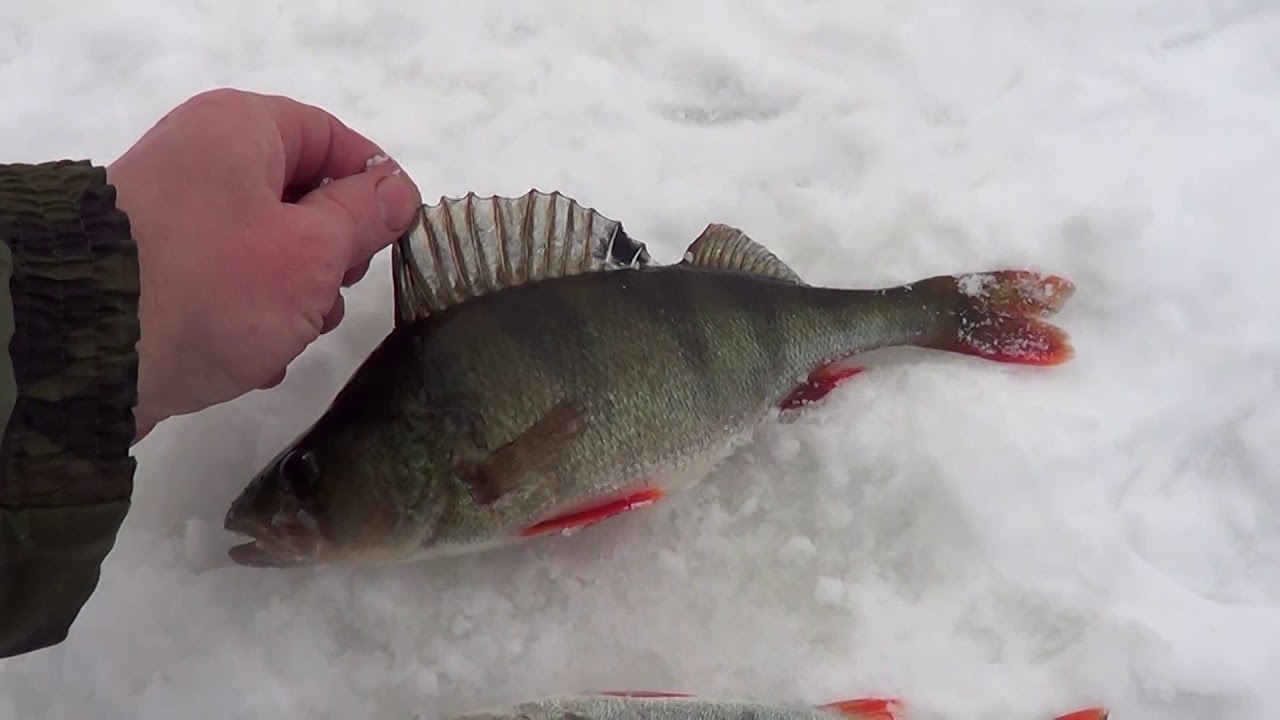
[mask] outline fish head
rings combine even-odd
[[[399,329],[389,335],[355,372],[323,413],[256,473],[225,514],[224,529],[249,536],[253,541],[231,548],[229,557],[239,564],[256,567],[289,567],[313,565],[383,565],[409,561],[422,552],[423,544],[456,509],[459,498],[455,467],[458,450],[468,442],[469,430],[463,414],[428,401],[434,376],[420,372],[422,363],[415,361],[419,337],[412,329]]]
[[[231,505],[224,521],[224,529],[250,536],[251,541],[231,548],[228,555],[238,564],[257,567],[287,567],[320,563],[332,552],[324,523],[325,516],[322,497],[320,455],[317,450],[295,443],[274,458],[258,472]]]
[[[405,436],[404,423],[394,418],[345,418],[327,415],[265,465],[231,504],[224,521],[225,529],[249,536],[252,541],[231,548],[228,555],[238,564],[255,567],[291,567],[328,564],[382,564],[404,561],[416,552],[421,540],[445,512],[448,475],[437,473],[433,448],[440,447],[442,454],[448,449],[428,441],[415,443]]]

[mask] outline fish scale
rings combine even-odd
[[[628,236],[620,224],[557,193],[531,192],[519,198],[477,198],[474,194],[424,207],[412,228],[392,248],[395,326],[340,390],[330,407],[256,475],[228,510],[225,526],[253,539],[230,550],[232,559],[249,566],[404,562],[493,548],[555,532],[577,530],[680,492],[702,481],[777,411],[793,411],[825,395],[855,372],[850,358],[887,346],[911,346],[1021,364],[1054,365],[1070,359],[1072,352],[1065,332],[1039,319],[1059,311],[1075,288],[1063,278],[1021,270],[942,275],[884,289],[812,287],[768,249],[732,226],[710,223],[674,265],[653,265],[644,246]]]
[[[609,284],[575,285],[576,278],[552,281],[566,287],[528,286],[529,292],[494,296],[484,311],[499,314],[518,307],[543,307],[547,304],[533,296],[558,292],[578,296],[578,332],[556,333],[564,318],[531,314],[513,336],[527,338],[519,353],[488,352],[489,335],[459,320],[434,334],[456,362],[428,360],[435,369],[430,380],[444,391],[460,395],[464,403],[492,420],[493,433],[483,439],[491,447],[507,442],[538,420],[546,408],[564,399],[582,400],[588,408],[588,426],[570,447],[543,471],[550,483],[531,483],[490,507],[474,506],[462,497],[437,539],[450,544],[471,542],[487,534],[517,532],[530,515],[548,514],[560,506],[582,504],[599,495],[625,491],[632,480],[670,475],[686,457],[694,466],[705,453],[720,454],[718,437],[743,433],[768,402],[744,406],[727,398],[761,396],[778,382],[763,362],[760,372],[744,372],[742,357],[721,351],[701,356],[689,352],[672,327],[681,321],[696,329],[688,316],[663,322],[649,289],[672,285],[668,278],[643,276],[609,281],[630,283],[630,292],[619,292]],[[557,369],[559,379],[529,385],[514,399],[510,388],[526,383],[526,366]],[[721,325],[721,335],[748,335],[750,323],[740,315]],[[509,525],[498,524],[505,509],[511,508]],[[699,319],[705,327],[717,318],[709,313]]]

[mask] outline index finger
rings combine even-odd
[[[263,99],[279,131],[285,153],[285,165],[280,190],[291,187],[309,190],[317,186],[323,178],[340,179],[363,171],[371,158],[386,154],[378,145],[349,127],[333,115],[321,108],[278,95],[264,95]]]

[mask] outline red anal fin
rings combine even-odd
[[[1105,708],[1097,707],[1078,710],[1064,715],[1057,716],[1054,720],[1108,720],[1109,716],[1109,710]]]
[[[864,367],[838,361],[821,366],[810,373],[806,382],[794,390],[779,403],[780,409],[784,411],[793,410],[822,399],[846,380],[865,371]]]
[[[592,694],[617,697],[640,698],[693,698],[693,694],[673,692],[637,690],[631,691],[598,691]]]
[[[904,702],[897,698],[886,698],[864,697],[831,702],[818,706],[819,709],[831,711],[851,720],[901,720],[904,716]]]
[[[531,537],[581,529],[622,513],[651,505],[664,497],[665,493],[661,488],[654,487],[645,489],[620,497],[589,505],[540,522],[520,532],[521,537]]]

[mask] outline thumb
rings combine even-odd
[[[349,267],[354,267],[367,260],[395,240],[409,224],[421,203],[417,188],[398,166],[389,161],[362,172],[325,183],[299,199],[296,205],[314,218],[324,235],[334,238],[346,253]]]

